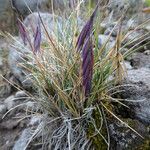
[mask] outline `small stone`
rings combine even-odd
[[[11,84],[7,83],[3,82],[5,83],[1,82],[3,83],[0,87],[0,97],[2,98],[6,98],[11,94],[11,90],[12,90],[10,85]]]
[[[6,121],[1,123],[1,129],[10,130],[11,130],[17,127],[19,123],[17,120],[8,120]]]
[[[32,108],[30,107],[34,107],[34,102],[29,101],[29,102],[26,103],[26,106]]]
[[[16,142],[13,148],[13,150],[21,150],[26,149],[27,144],[32,135],[32,130],[30,129],[25,129],[22,133],[19,138]]]
[[[150,50],[147,50],[145,51],[144,52],[145,55],[150,55]]]
[[[29,125],[33,126],[38,125],[41,121],[41,117],[39,116],[33,116],[30,121]]]
[[[149,70],[150,66],[150,55],[147,55],[143,53],[139,52],[133,54],[132,55],[129,61],[130,61],[131,66],[136,69],[141,68],[148,68]]]
[[[9,140],[8,141],[7,139],[6,144],[9,144]]]
[[[8,110],[9,110],[15,106],[15,100],[14,102],[15,98],[13,94],[11,97],[10,95],[7,99],[6,98],[4,102]]]
[[[27,93],[26,95],[25,91],[22,90],[17,92],[16,91],[15,98],[26,97],[27,97]]]
[[[46,6],[46,3],[49,1],[47,0],[25,0],[27,1],[21,0],[12,0],[12,8],[16,10],[17,10],[18,13],[22,15],[24,16],[22,17],[24,17],[29,14],[30,14],[30,10],[32,11],[32,12],[37,11],[37,8],[39,8],[43,5],[41,4],[45,5],[43,4],[44,2]],[[29,11],[29,7],[30,9]],[[38,6],[40,7],[37,7]]]
[[[134,68],[130,65],[130,62],[126,61],[124,63],[127,70],[130,70]]]
[[[37,107],[36,107],[34,102],[30,101],[28,101],[25,106],[26,108],[25,109],[33,111],[36,111],[37,109]]]
[[[109,35],[103,35],[103,34],[101,34],[98,36],[98,44],[99,44],[99,47],[102,47],[103,45],[106,44],[106,49],[110,50],[115,45],[115,39],[113,37],[110,37]],[[107,43],[107,44],[106,43]]]
[[[1,106],[0,104],[0,114],[5,114],[7,110],[7,107],[6,106],[2,104]]]
[[[149,88],[150,88],[150,69],[148,68],[146,68],[142,67],[142,68],[131,70],[128,71],[128,75],[127,79],[131,82],[134,83],[138,83],[142,82],[143,83]]]

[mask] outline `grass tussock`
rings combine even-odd
[[[37,30],[33,46],[27,37],[26,30],[23,24],[20,22],[20,27],[22,31],[22,37],[24,38],[24,42],[29,42],[31,50],[26,57],[29,59],[22,65],[29,71],[32,76],[32,80],[36,93],[35,99],[37,103],[41,105],[41,115],[44,117],[42,122],[35,131],[31,139],[28,144],[39,134],[42,134],[42,143],[43,149],[74,149],[79,150],[97,149],[101,146],[104,148],[110,148],[110,139],[107,119],[112,116],[122,122],[115,114],[113,111],[112,101],[117,102],[121,105],[127,106],[122,103],[122,99],[113,98],[113,93],[111,92],[118,88],[126,75],[126,71],[124,63],[124,58],[139,48],[132,47],[127,51],[123,53],[123,48],[134,41],[134,40],[122,45],[123,41],[127,38],[127,34],[122,32],[121,26],[118,32],[115,45],[110,49],[106,49],[106,46],[109,40],[99,48],[98,39],[98,35],[100,30],[99,23],[101,20],[98,5],[93,14],[92,14],[80,33],[77,24],[77,19],[79,12],[79,5],[74,9],[73,9],[67,20],[63,21],[63,30],[60,32],[56,29],[54,36],[48,34],[46,27],[42,21],[39,13],[39,21],[47,34],[47,42],[42,43],[40,37],[41,35],[40,26],[37,27]],[[138,134],[136,131],[126,124],[129,128]],[[121,18],[117,23],[121,25]],[[138,27],[134,30],[138,29]]]

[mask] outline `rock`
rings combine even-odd
[[[0,86],[0,98],[4,98],[8,97],[11,93],[11,85],[10,87],[9,83],[2,82],[4,83],[1,85]]]
[[[24,17],[28,15],[32,12],[34,12],[41,8],[42,6],[46,5],[47,2],[48,4],[48,0],[11,0],[12,6],[12,8],[18,12],[18,13]]]
[[[119,26],[115,24],[111,24],[110,22],[110,24],[106,24],[102,23],[101,25],[104,29],[106,25],[107,26],[104,32],[104,35],[109,35],[111,32],[111,35],[112,37],[116,37],[118,33]],[[124,29],[125,32],[126,28],[126,26]],[[113,27],[116,26],[115,28]]]
[[[127,70],[129,70],[133,69],[133,68],[130,63],[129,61],[125,61],[124,63]]]
[[[6,121],[5,121],[0,124],[0,128],[4,130],[11,130],[17,127],[19,124],[18,120],[10,120],[12,121],[8,120]]]
[[[26,122],[26,125],[25,127],[20,127],[20,124],[25,122],[26,121],[28,121],[28,119],[26,119],[20,120],[24,114],[22,113],[18,116],[15,115],[17,114],[14,114],[11,116],[8,115],[1,120],[1,117],[0,120],[0,149],[3,150],[7,150],[11,149],[12,150],[13,147],[18,137],[19,136],[20,136],[22,129],[23,129],[27,126],[28,122]]]
[[[142,11],[143,1],[141,0],[110,0],[108,6],[107,5],[108,9],[110,15],[112,12],[112,20],[113,18],[116,22],[121,16],[122,18],[123,13],[127,13],[125,15],[125,20],[127,17],[127,19],[139,12]]]
[[[39,124],[42,120],[41,116],[33,116],[30,121],[29,126],[35,126]]]
[[[101,25],[102,29],[103,27],[104,33],[105,34],[109,35],[108,34],[112,33],[112,36],[116,37],[117,35],[120,24],[119,22],[118,22],[121,17],[124,17],[122,23],[121,22],[122,28],[122,32],[125,33],[131,29],[133,29],[146,20],[145,16],[144,18],[142,12],[143,4],[143,0],[109,0],[109,2],[106,8],[107,8],[107,11],[106,16],[102,22]]]
[[[10,83],[5,80],[9,80],[9,77],[7,78],[8,75],[10,71],[9,72],[8,61],[8,41],[4,38],[0,38],[0,98],[5,98],[9,96],[10,96],[10,95],[12,91]],[[0,28],[1,30],[1,26]]]
[[[6,39],[0,37],[0,72],[2,72],[2,75],[6,73],[4,72],[7,72],[5,67],[8,67],[6,66],[7,64],[7,63],[6,59],[7,61],[8,51],[8,43]]]
[[[29,128],[28,128],[24,130],[16,142],[12,150],[23,150],[27,148],[28,147],[26,147],[28,142],[32,135],[32,130]]]
[[[54,11],[57,10],[63,11],[69,7],[71,7],[75,5],[77,1],[75,0],[71,0],[74,1],[72,4],[70,0],[54,0],[53,2],[50,0],[25,0],[27,1],[23,0],[11,0],[12,2],[12,6],[14,10],[15,10],[24,17],[28,15],[32,12],[36,12],[37,10],[44,11],[49,10],[47,11],[54,9]],[[30,7],[30,11],[29,9]]]
[[[8,31],[12,33],[13,32],[14,34],[14,14],[11,8],[10,4],[10,0],[0,0],[0,27],[1,31]]]
[[[150,69],[146,68],[143,68],[142,66],[142,68],[130,70],[128,71],[128,75],[127,80],[131,82],[132,83],[141,83],[141,82],[145,84],[149,89],[150,87],[150,79],[149,81],[150,77]]]
[[[126,34],[128,35],[124,42],[124,44],[128,44],[127,45],[126,47],[131,48],[131,47],[138,48],[143,45],[146,45],[142,47],[138,50],[143,51],[145,48],[146,47],[148,48],[149,47],[150,33],[145,30],[141,29],[139,30],[131,30]]]
[[[143,53],[138,52],[133,54],[132,54],[131,58],[129,60],[131,64],[131,66],[135,68],[136,69],[144,67],[145,68],[150,68],[150,55],[146,55]]]
[[[14,95],[10,96],[4,100],[4,104],[5,104],[8,110],[9,110],[18,105],[20,105],[19,107],[16,108],[14,112],[12,110],[13,114],[15,111],[15,113],[19,111],[24,110],[26,107],[26,103],[29,99],[29,96],[28,98],[24,91],[20,91],[18,92]],[[21,105],[19,104],[23,104]]]
[[[150,50],[147,50],[145,51],[144,52],[145,55],[150,55]]]
[[[106,45],[106,49],[110,50],[115,44],[115,39],[112,37],[108,35],[106,35],[100,34],[98,37],[98,41],[99,47],[102,47],[105,43]],[[107,41],[107,45],[106,43]]]
[[[6,99],[4,101],[5,104],[8,110],[9,110],[15,106],[15,100],[14,102],[15,98],[13,94],[12,96],[10,96]]]
[[[23,91],[20,91],[16,92],[15,97],[16,98],[26,97],[25,98],[27,97],[27,93],[26,95],[25,91],[21,90]]]
[[[139,134],[145,138],[146,139],[143,139],[133,131],[129,129],[126,125],[118,121],[114,121],[113,119],[113,122],[109,124],[109,128],[111,141],[111,146],[110,150],[124,150],[135,149],[139,149],[139,148],[144,142],[144,140],[148,139],[148,129],[143,124],[136,120],[128,119],[120,119],[127,124],[132,128],[136,130]]]
[[[16,39],[18,42],[15,42],[14,45],[16,48],[19,47],[20,47],[21,51],[12,47],[10,47],[9,52],[8,61],[10,70],[14,77],[22,84],[23,88],[27,88],[31,87],[32,83],[31,82],[31,78],[30,80],[28,76],[27,78],[27,74],[28,74],[26,69],[23,69],[25,68],[21,66],[21,63],[25,62],[22,57],[23,57],[23,52],[25,55],[25,53],[27,54],[29,50],[29,49],[26,48],[26,49],[23,47],[24,46],[18,43],[19,42],[21,43],[22,41],[18,36]]]
[[[63,28],[62,30],[63,18],[59,17],[60,16],[53,15],[49,13],[40,13],[40,15],[45,26],[47,30],[50,35],[53,35],[57,28],[58,28],[59,32],[62,32]],[[33,37],[34,33],[35,29],[36,29],[39,18],[39,17],[38,13],[33,13],[31,14],[25,18],[24,22],[23,22],[28,30],[28,31]],[[41,23],[40,22],[42,33],[42,40],[44,40],[48,41],[47,38],[47,36],[44,29],[43,28]],[[32,25],[31,27],[31,23],[32,21]]]
[[[1,106],[0,104],[0,114],[5,114],[7,110],[7,107],[6,106],[2,104]]]
[[[119,93],[119,97],[125,100],[125,102],[124,100],[125,105],[129,106],[129,109],[124,107],[123,105],[122,107],[115,105],[118,114],[124,117],[129,117],[133,119],[136,119],[145,124],[146,124],[150,125],[150,86],[150,69],[146,68],[140,68],[138,69],[134,69],[128,70],[128,75],[126,79],[125,84],[131,85],[129,86],[122,86],[122,87],[118,89],[122,91]]]
[[[25,109],[32,111],[35,111],[35,113],[38,109],[35,103],[36,102],[28,101],[25,105]]]
[[[5,9],[6,9],[8,4],[8,0],[0,0],[0,5],[1,3],[0,8],[0,14],[4,13]]]

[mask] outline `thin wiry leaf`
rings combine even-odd
[[[26,44],[27,46],[27,33],[24,25],[23,24],[20,19],[17,20],[18,24],[19,32],[25,46]]]
[[[40,51],[41,39],[41,29],[40,22],[38,19],[38,22],[35,35],[34,38],[34,52],[36,53]]]
[[[93,59],[94,61],[93,52],[93,47],[91,38],[89,37],[86,41],[84,45],[83,44],[82,55],[82,71],[83,81],[83,85],[86,98],[90,93],[91,87],[92,76],[93,72]]]

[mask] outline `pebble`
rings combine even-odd
[[[0,104],[0,114],[5,114],[7,110],[7,107],[6,106],[2,104],[1,106]]]
[[[15,106],[15,100],[14,102],[15,98],[13,94],[12,96],[10,96],[4,100],[4,102],[8,110],[9,110]]]
[[[12,150],[25,150],[27,148],[27,144],[32,135],[31,133],[32,133],[31,129],[28,129],[28,128],[24,130],[17,141],[16,142]]]
[[[33,116],[30,121],[29,125],[32,126],[38,125],[41,121],[41,117],[39,116]]]
[[[17,92],[16,91],[15,98],[26,97],[27,97],[27,93],[26,95],[25,91],[22,90]]]
[[[145,55],[150,55],[150,50],[147,50],[145,51],[144,52]]]

